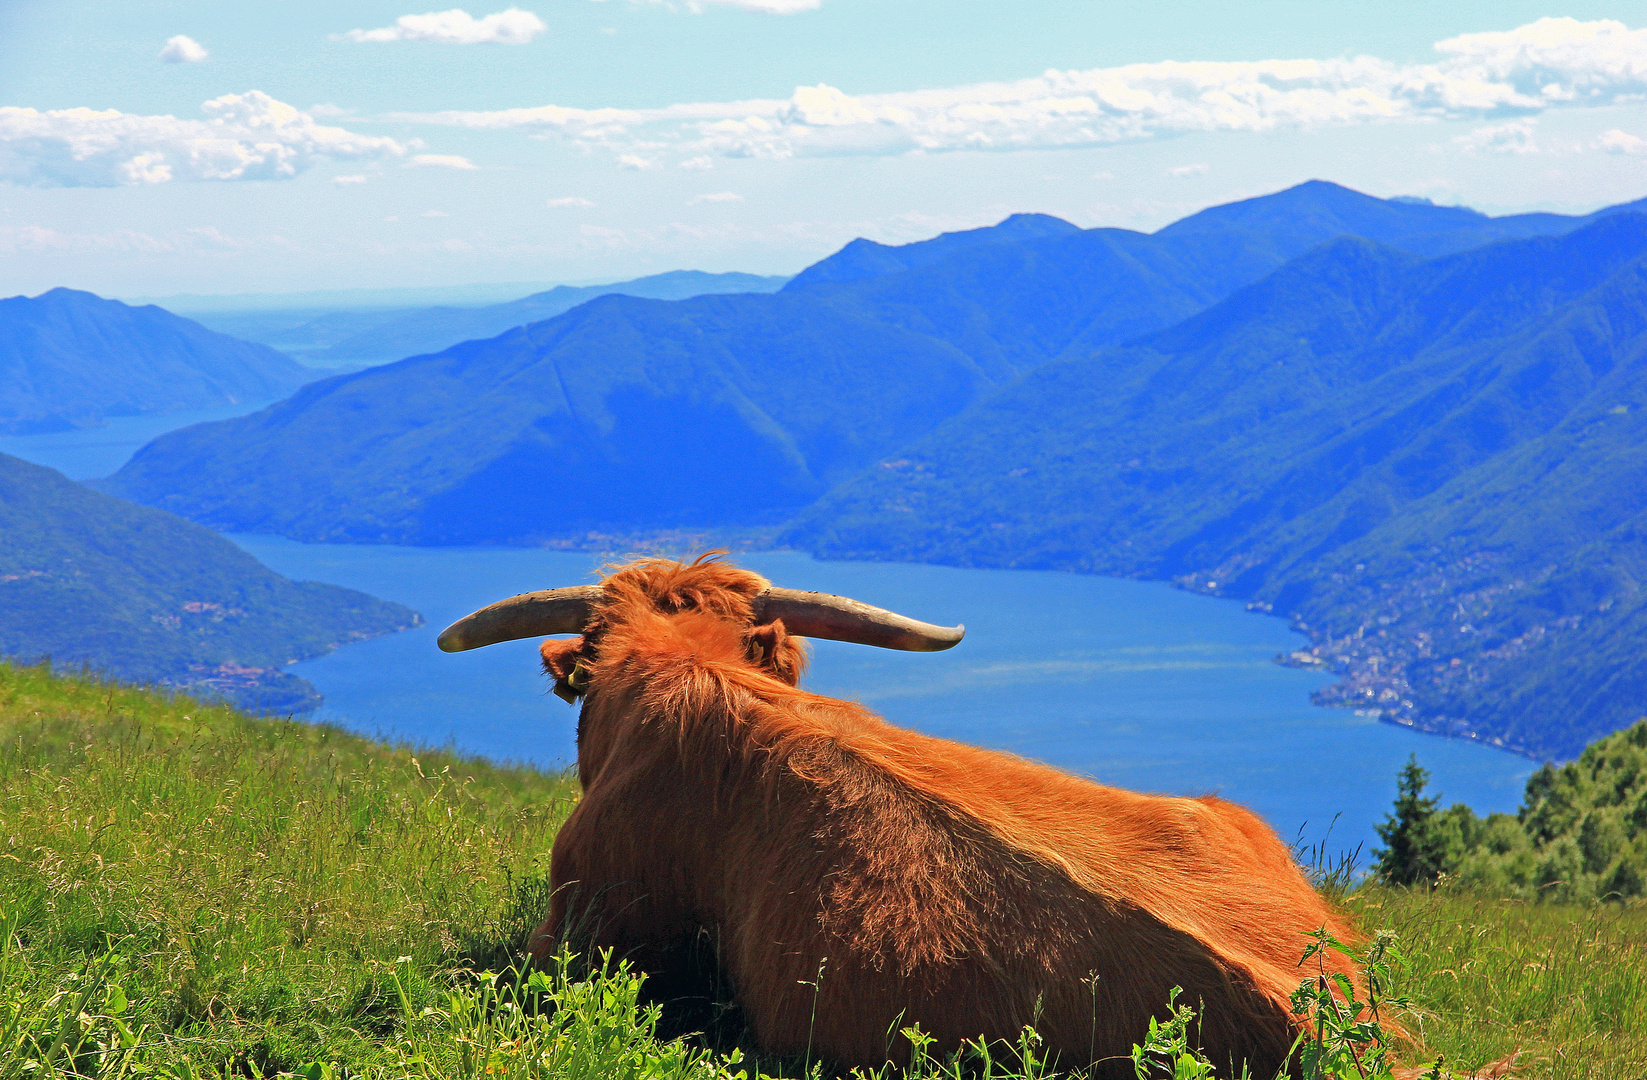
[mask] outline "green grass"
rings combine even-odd
[[[272,1073],[324,1057],[366,1065],[390,1060],[387,1040],[402,1023],[401,989],[420,1005],[437,999],[454,967],[498,965],[547,910],[547,851],[576,791],[570,778],[440,753],[414,754],[324,727],[251,719],[225,708],[0,663],[0,897],[18,942],[7,992],[39,997],[115,947],[130,1018],[163,1041],[154,1054]]]
[[[1416,1003],[1411,1025],[1450,1065],[1475,1067],[1522,1050],[1517,1076],[1624,1080],[1647,1076],[1647,904],[1542,904],[1445,887],[1431,890],[1368,886],[1351,895],[1347,905],[1368,928],[1387,928],[1395,932],[1410,965],[1398,988]]]
[[[298,1074],[308,1078],[603,1077],[714,1080],[748,1072],[750,1062],[655,1040],[632,973],[616,968],[581,979],[559,971],[536,974],[522,999],[476,973],[503,970],[547,909],[547,851],[577,792],[569,776],[373,742],[327,727],[251,719],[228,708],[0,663],[0,1080],[67,1074],[167,1078]],[[1348,897],[1369,929],[1392,928],[1410,960],[1395,989],[1416,1001],[1413,1025],[1452,1064],[1475,1065],[1523,1048],[1525,1077],[1632,1077],[1647,1070],[1647,907],[1508,904],[1446,889],[1428,893],[1366,887]],[[1017,1052],[964,1066],[926,1058],[910,1076],[1025,1077],[1045,1073],[1029,1036]],[[797,1076],[807,1063],[759,1061],[761,1072]],[[555,1009],[520,1009],[518,1002],[548,998]]]

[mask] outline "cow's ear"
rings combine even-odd
[[[585,649],[585,639],[580,636],[575,638],[545,640],[539,648],[545,673],[554,679],[553,692],[568,703],[575,703],[585,690],[585,685],[582,679],[584,665],[588,659]]]
[[[747,640],[748,657],[753,663],[767,673],[792,686],[796,685],[806,665],[806,653],[802,640],[788,634],[781,620],[750,629]]]

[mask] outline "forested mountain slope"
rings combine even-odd
[[[1633,645],[1647,629],[1647,426],[1647,215],[1618,213],[1569,235],[1508,242],[1433,260],[1346,237],[1311,252],[1199,315],[1127,346],[1042,366],[839,489],[804,514],[787,539],[824,555],[1053,568],[1168,578],[1293,616],[1317,639],[1317,653],[1349,676],[1335,693],[1409,723],[1491,739],[1531,753],[1565,755],[1647,710],[1647,661]]]
[[[314,384],[286,402],[233,422],[201,425],[165,436],[141,450],[104,488],[221,527],[317,539],[435,543],[539,540],[595,529],[658,528],[780,519],[886,448],[967,406],[989,383],[977,366],[953,347],[839,311],[749,295],[670,303],[610,297],[493,339]]]
[[[1119,229],[1082,230],[1047,216],[1019,215],[998,225],[892,249],[860,240],[808,270],[775,295],[707,296],[669,303],[609,295],[539,324],[314,386],[263,413],[166,435],[136,455],[105,489],[219,527],[318,539],[421,543],[521,542],[782,520],[866,464],[912,441],[1026,371],[1061,355],[1082,355],[1171,326],[1352,225],[1369,235],[1419,237],[1426,226],[1457,236],[1463,222],[1479,232],[1498,222],[1469,211],[1374,199],[1333,185],[1314,183],[1203,214],[1153,236]],[[1576,222],[1547,215],[1551,230]]]
[[[311,684],[284,671],[286,664],[322,655],[342,644],[418,625],[420,616],[405,607],[334,585],[291,581],[267,569],[226,539],[180,518],[89,490],[48,469],[0,454],[0,656],[29,660],[49,656],[57,665],[87,665],[122,679],[220,694],[253,711],[284,713],[312,709],[320,700]]]
[[[284,396],[316,374],[273,349],[236,340],[153,306],[133,307],[84,292],[59,287],[36,297],[17,296],[0,300],[0,434],[29,434],[92,426],[109,417],[180,411]]]

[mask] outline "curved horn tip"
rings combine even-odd
[[[437,640],[437,645],[441,650],[449,653],[465,651],[473,647],[465,643],[463,634],[458,624],[453,624],[442,631]]]

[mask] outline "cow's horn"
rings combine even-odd
[[[830,639],[909,651],[941,651],[952,647],[963,639],[965,626],[944,627],[919,621],[842,596],[772,587],[757,595],[755,603],[757,621],[764,622],[781,619],[787,631],[800,636]]]
[[[601,596],[601,585],[588,585],[524,593],[487,606],[453,623],[439,635],[438,644],[443,651],[452,652],[463,651],[510,640],[553,635],[581,633],[589,620],[593,603]]]

